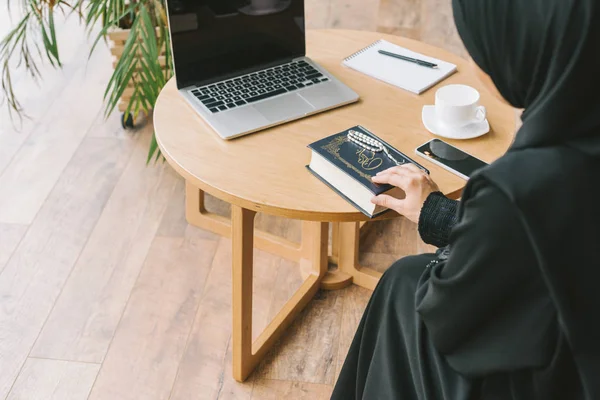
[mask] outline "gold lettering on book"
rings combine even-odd
[[[370,181],[373,176],[362,171],[342,157],[339,153],[341,147],[344,143],[348,142],[347,135],[341,135],[332,139],[328,144],[321,147],[324,150],[340,161],[348,168],[354,171],[362,177]]]
[[[373,170],[379,168],[383,163],[383,159],[379,157],[376,157],[376,153],[365,149],[360,148],[356,153],[358,157],[358,163],[366,170]]]

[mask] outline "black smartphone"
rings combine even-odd
[[[487,163],[455,147],[438,139],[434,139],[420,146],[416,150],[416,154],[427,159],[437,165],[467,180],[477,170],[488,165]]]

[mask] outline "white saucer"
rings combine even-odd
[[[441,125],[436,118],[435,106],[431,105],[423,106],[422,115],[422,120],[426,129],[432,133],[438,136],[451,139],[472,139],[483,135],[489,132],[490,128],[489,122],[485,119],[484,121],[478,123],[474,123],[458,128],[451,128]]]

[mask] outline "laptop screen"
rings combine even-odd
[[[304,18],[304,0],[167,0],[168,12],[177,83],[178,88],[209,83],[244,73],[249,70],[305,55]]]

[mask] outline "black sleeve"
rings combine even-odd
[[[459,212],[459,221],[450,232],[448,257],[431,263],[422,276],[416,294],[416,305],[430,338],[436,347],[457,371],[467,375],[482,375],[509,370],[538,367],[548,362],[556,330],[556,314],[538,269],[532,248],[515,207],[502,192],[481,178],[477,183],[469,185]]]
[[[458,210],[459,202],[446,197],[440,192],[434,192],[429,195],[423,204],[419,218],[418,225],[418,230],[421,237],[424,242],[438,247],[443,247],[448,245],[449,236],[452,229],[458,220]]]

